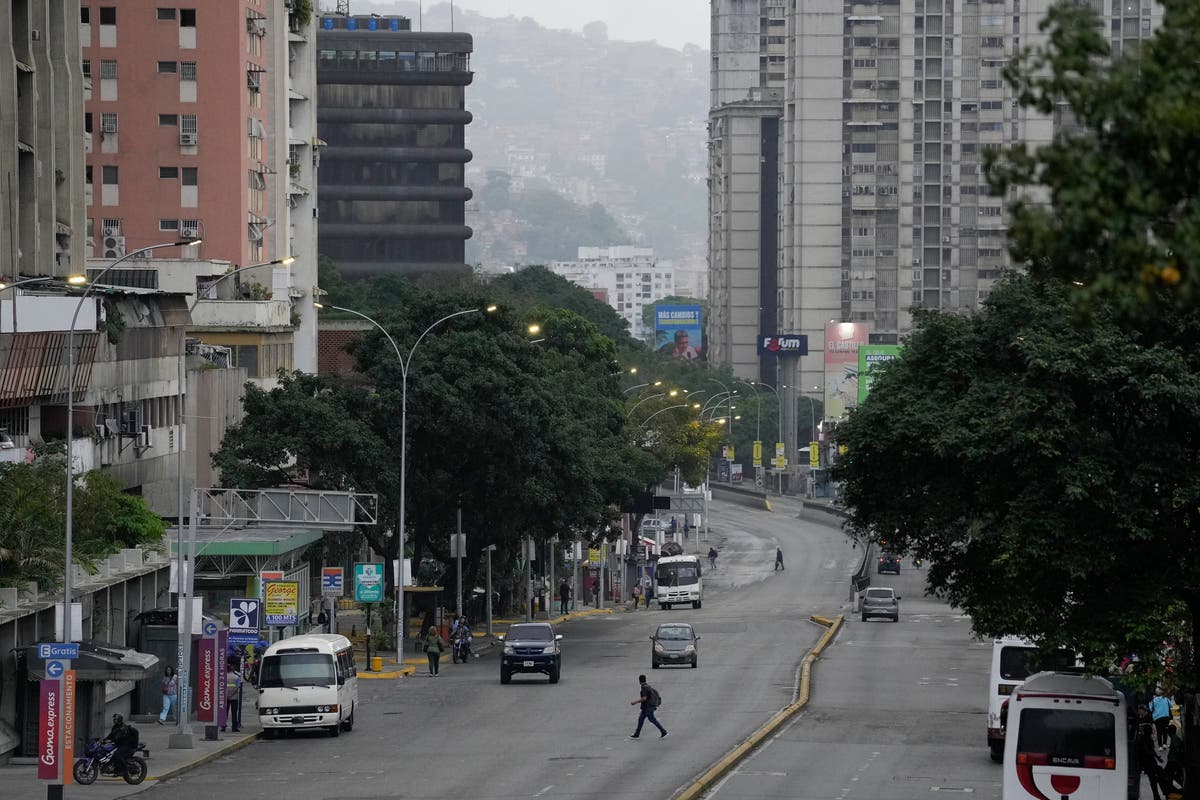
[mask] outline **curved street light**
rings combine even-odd
[[[670,410],[682,408],[694,407],[694,404],[686,403],[669,406],[659,410],[650,415],[639,424],[639,428],[644,427],[655,417]]]
[[[75,380],[75,363],[74,336],[77,320],[83,304],[102,278],[120,263],[144,253],[163,248],[195,245],[200,243],[201,239],[186,239],[152,245],[131,251],[111,263],[103,269],[90,281],[85,278],[85,288],[76,306],[68,332],[67,406],[67,437],[65,547],[64,596],[62,642],[72,642],[71,608],[72,594],[73,526],[73,490],[74,476],[73,451]],[[190,627],[190,615],[191,603],[187,607],[187,623]],[[181,727],[186,715],[179,713]]]
[[[653,386],[657,387],[662,385],[662,380],[659,380],[649,384],[649,382],[636,385],[623,390],[623,394],[627,394],[637,389]]]
[[[399,556],[401,567],[400,585],[396,587],[397,603],[397,658],[402,659],[404,638],[406,633],[403,618],[404,613],[403,592],[403,562],[406,543],[405,531],[406,517],[407,399],[407,385],[409,369],[416,349],[427,334],[439,325],[453,318],[483,311],[490,313],[496,310],[497,305],[490,305],[483,309],[478,308],[462,310],[447,315],[430,324],[417,338],[405,358],[394,340],[382,325],[367,315],[349,308],[315,302],[314,307],[318,309],[327,308],[352,314],[363,319],[382,332],[392,346],[399,362],[402,376],[401,425],[401,459],[398,532]]]
[[[715,383],[722,387],[728,396],[729,410],[729,425],[728,432],[731,439],[732,437],[732,423],[733,419],[732,410],[732,396],[734,393],[728,385],[715,378],[708,378],[707,380]]]

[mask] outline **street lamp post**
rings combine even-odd
[[[729,433],[730,439],[732,439],[732,421],[733,417],[732,412],[732,396],[734,392],[725,384],[721,381],[714,378],[708,378],[707,380],[720,385],[728,397],[729,411],[728,417],[729,421],[728,431]]]
[[[73,528],[73,500],[74,468],[72,448],[74,428],[75,364],[74,335],[76,323],[83,304],[93,289],[105,275],[120,263],[144,253],[167,247],[189,246],[200,243],[201,239],[188,239],[157,244],[134,250],[115,260],[97,274],[94,279],[88,281],[75,309],[68,332],[67,348],[68,352],[67,385],[68,402],[67,421],[65,550],[62,642],[72,642],[71,606],[72,594]]]
[[[427,334],[440,324],[456,317],[481,312],[479,308],[462,310],[446,315],[428,326],[418,337],[410,349],[406,359],[401,353],[395,341],[382,325],[370,317],[355,310],[330,304],[313,303],[315,307],[342,311],[360,317],[382,332],[395,351],[401,369],[402,379],[401,424],[401,457],[398,537],[401,580],[396,588],[397,600],[397,661],[403,662],[403,642],[405,638],[403,587],[403,565],[406,542],[405,538],[406,510],[406,461],[407,385],[409,369],[416,349]],[[496,305],[490,305],[484,310],[490,313],[496,309]]]

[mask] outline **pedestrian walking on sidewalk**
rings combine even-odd
[[[1159,789],[1162,779],[1161,768],[1158,761],[1155,746],[1156,735],[1148,708],[1142,706],[1137,708],[1137,720],[1134,739],[1134,754],[1136,775],[1139,783],[1141,773],[1145,773],[1149,780],[1154,800],[1161,800]]]
[[[559,588],[560,610],[560,614],[564,615],[568,614],[568,610],[571,593],[571,587],[565,578],[564,578]]]
[[[777,547],[774,571],[785,570],[782,551],[780,547]]]
[[[1171,721],[1171,701],[1164,694],[1161,688],[1156,688],[1154,697],[1150,700],[1149,707],[1157,736],[1158,747],[1164,750],[1168,744],[1168,737],[1167,726]]]
[[[175,668],[169,664],[165,670],[162,682],[162,709],[158,720],[159,724],[166,724],[173,706],[177,711],[178,693],[178,680]]]
[[[430,676],[437,676],[439,673],[439,663],[440,657],[444,650],[445,646],[436,627],[430,626],[423,641],[423,649],[427,656]]]
[[[648,720],[660,730],[660,738],[665,736],[669,733],[656,719],[655,712],[661,703],[661,698],[657,691],[647,683],[645,675],[639,675],[640,691],[638,700],[631,701],[630,705],[641,705],[636,730],[629,738],[639,738],[644,722]]]
[[[643,589],[640,583],[638,583],[633,587],[632,594],[633,598],[634,610],[637,610],[643,595]]]
[[[719,553],[715,549],[715,547],[711,547],[707,555],[711,571],[716,569],[716,561]]]

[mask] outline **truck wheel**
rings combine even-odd
[[[663,610],[671,610],[671,604],[667,603],[660,603],[660,609]]]
[[[998,746],[995,744],[990,744],[990,757],[993,762],[998,763],[1003,763],[1004,748],[1002,743]]]
[[[511,673],[509,670],[501,669],[500,678],[500,682],[503,684],[509,684],[511,680]]]
[[[693,610],[694,609],[700,609],[702,606],[702,601],[698,600],[692,603]]]

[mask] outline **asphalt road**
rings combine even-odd
[[[578,620],[565,625],[562,682],[552,687],[543,676],[515,676],[512,685],[500,686],[496,650],[466,665],[445,665],[439,678],[419,676],[397,681],[360,681],[360,706],[354,731],[335,739],[319,735],[263,741],[145,791],[142,796],[155,800],[225,797],[306,800],[373,798],[667,798],[793,698],[796,666],[824,629],[808,621],[809,614],[833,614],[845,609],[848,578],[860,555],[829,522],[797,518],[798,504],[783,499],[774,513],[715,501],[710,509],[716,546],[721,553],[716,573],[707,574],[703,609],[644,610]],[[675,619],[691,621],[702,637],[699,668],[650,669],[648,636],[658,622]],[[636,722],[637,674],[645,672],[664,698],[659,718],[671,733],[665,740],[644,730],[641,740],[628,739]],[[776,544],[782,545],[789,569],[777,573],[772,570]]]
[[[717,800],[775,798],[858,800],[961,797],[982,800],[1001,797],[1001,766],[991,762],[986,744],[987,681],[992,643],[973,640],[969,620],[940,602],[923,596],[923,574],[906,560],[900,576],[872,574],[874,586],[893,586],[902,597],[899,623],[882,620],[863,621],[848,613],[845,626],[814,667],[812,700],[796,718],[708,795]]]

